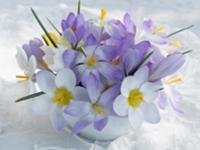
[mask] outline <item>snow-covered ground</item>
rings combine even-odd
[[[45,0],[41,1],[37,0],[0,0],[0,150],[13,150],[37,150],[47,146],[53,147],[70,148],[75,148],[78,150],[87,150],[89,147],[80,143],[76,140],[63,133],[58,133],[53,130],[46,118],[34,116],[31,112],[29,103],[16,104],[12,102],[18,97],[26,94],[26,84],[15,84],[15,74],[20,74],[21,72],[18,67],[15,59],[16,47],[26,42],[35,36],[39,37],[42,32],[40,28],[30,13],[30,7],[34,8],[47,26],[52,29],[48,24],[45,17],[49,17],[59,27],[59,20],[65,17],[69,11],[76,9],[77,0]],[[110,17],[114,16],[119,18],[123,15],[123,11],[134,12],[132,11],[142,12],[146,17],[150,17],[159,22],[165,24],[178,28],[185,27],[194,24],[196,26],[190,30],[194,33],[186,32],[182,35],[195,51],[189,55],[188,62],[182,70],[185,78],[185,83],[179,88],[184,96],[181,104],[185,111],[185,116],[179,116],[170,109],[162,113],[163,119],[160,124],[153,126],[145,124],[141,131],[136,135],[132,135],[120,139],[110,146],[110,150],[128,150],[126,149],[135,150],[199,150],[200,132],[200,82],[199,78],[200,74],[200,39],[197,37],[200,36],[200,19],[199,15],[200,11],[200,0],[109,0],[82,0],[82,8],[83,12],[95,18],[99,14],[99,9],[103,7],[107,9]]]

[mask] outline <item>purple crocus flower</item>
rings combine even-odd
[[[127,75],[128,74],[129,74],[131,70],[135,69],[148,53],[150,48],[151,48],[151,44],[147,41],[143,41],[139,43],[134,46],[134,47],[130,49],[123,55],[122,60],[124,69]]]
[[[163,59],[152,72],[150,76],[150,80],[153,81],[158,80],[174,73],[183,65],[185,61],[185,57],[184,55],[179,53],[175,53],[175,54],[170,55]]]
[[[123,23],[119,20],[112,20],[108,22],[105,26],[105,30],[109,35],[112,38],[109,38],[106,42],[107,44],[116,46],[116,49],[118,49],[121,55],[129,49],[129,48],[134,46],[135,45],[135,41],[136,27],[132,19],[131,18],[131,17],[128,13],[124,15]]]
[[[23,48],[28,58],[29,59],[32,55],[35,56],[35,57],[37,61],[39,69],[40,68],[46,68],[46,65],[43,60],[43,56],[45,55],[42,49],[40,48],[43,46],[43,42],[39,39],[38,38],[34,38],[34,39],[29,41],[29,44],[24,44],[22,48]]]
[[[77,48],[76,47],[80,41],[83,37],[85,33],[85,20],[82,14],[77,15],[77,16],[73,13],[71,12],[68,16],[66,20],[62,20],[61,27],[62,25],[63,34],[66,39],[71,43],[73,48]]]
[[[104,42],[110,38],[109,34],[106,32],[105,32],[104,28],[97,26],[94,24],[90,22],[87,22],[86,25],[86,31],[83,41],[84,39],[84,46],[95,45],[99,45],[103,43],[101,42]]]
[[[146,19],[148,20],[144,20],[143,23],[143,29],[145,33],[144,37],[142,38],[148,40],[156,44],[162,44],[160,45],[167,44],[168,39],[167,34],[165,31],[165,28],[162,26],[157,25],[150,19]]]
[[[111,87],[107,90],[101,94],[102,88],[102,84],[94,74],[90,73],[89,77],[86,84],[86,88],[88,93],[88,101],[74,101],[69,104],[64,110],[64,113],[76,117],[80,117],[79,121],[77,121],[72,129],[72,133],[75,134],[79,133],[82,130],[88,126],[88,125],[93,124],[94,128],[99,131],[103,130],[106,125],[108,122],[108,117],[112,110],[111,111],[113,101],[119,93],[120,86],[121,85],[117,84]]]
[[[111,63],[110,62],[107,58],[112,57],[112,53],[109,57],[106,53],[103,53],[111,47],[107,46],[98,47],[94,46],[87,46],[89,47],[85,47],[85,52],[84,50],[85,55],[81,54],[77,59],[77,65],[74,69],[75,73],[76,71],[77,78],[81,80],[83,85],[85,86],[88,78],[89,74],[92,73],[99,79],[102,77],[106,79],[108,83],[109,81],[111,84],[122,80],[124,76],[124,74],[123,70],[119,67]]]

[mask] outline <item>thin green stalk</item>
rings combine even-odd
[[[81,0],[78,1],[77,14],[80,14],[81,4]]]
[[[182,53],[184,55],[189,53],[193,51],[194,50],[188,50]]]
[[[41,95],[45,94],[45,93],[41,91],[42,92],[35,93],[21,98],[15,101],[15,103],[23,101],[37,97]]]
[[[152,56],[153,52],[154,51],[151,51],[138,65],[138,66],[130,71],[128,75],[133,75],[145,62]]]
[[[48,17],[47,19],[50,24],[56,31],[58,33],[61,35],[62,35],[60,31],[58,29],[52,22]]]
[[[46,29],[43,25],[36,13],[33,9],[34,8],[31,8],[31,12],[32,12],[35,18],[42,29],[49,39],[53,45],[53,46],[57,48],[57,47],[56,43],[55,43]]]
[[[189,29],[193,27],[194,27],[194,25],[190,25],[192,26],[189,26],[174,32],[168,35],[168,37],[170,37],[174,35]]]

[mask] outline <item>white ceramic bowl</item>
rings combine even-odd
[[[96,130],[93,126],[93,124],[90,125],[81,131],[79,135],[91,141],[98,141],[103,142],[107,141],[111,141],[130,132],[132,129],[127,118],[122,118],[111,116],[110,115],[108,123],[104,129],[100,132]],[[67,121],[70,129],[72,127],[77,120],[76,118],[69,116],[64,116]]]

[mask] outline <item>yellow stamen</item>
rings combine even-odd
[[[54,93],[53,102],[60,106],[64,106],[68,105],[71,101],[73,97],[72,93],[66,88],[62,87],[58,88],[54,91]]]
[[[170,45],[173,46],[177,48],[181,47],[181,41],[180,40],[176,40],[172,42],[171,41]]]
[[[183,82],[183,79],[179,76],[174,76],[165,81],[165,84],[169,85],[178,84]]]
[[[102,8],[101,10],[100,17],[100,22],[101,26],[103,26],[105,18],[107,13],[106,9]]]
[[[144,100],[144,96],[142,92],[141,93],[139,89],[133,89],[129,92],[128,101],[129,106],[131,106],[133,108],[137,108]]]
[[[96,61],[93,56],[90,56],[87,61],[87,65],[89,66],[93,66],[96,62]]]
[[[161,27],[156,28],[150,32],[152,33],[150,34],[162,33],[160,32],[165,32],[165,29],[162,25]]]
[[[105,112],[105,111],[102,107],[95,103],[93,105],[92,103],[92,108],[99,114],[104,114]]]
[[[29,76],[17,75],[16,74],[16,78],[21,79],[29,80],[27,79],[31,78]]]

